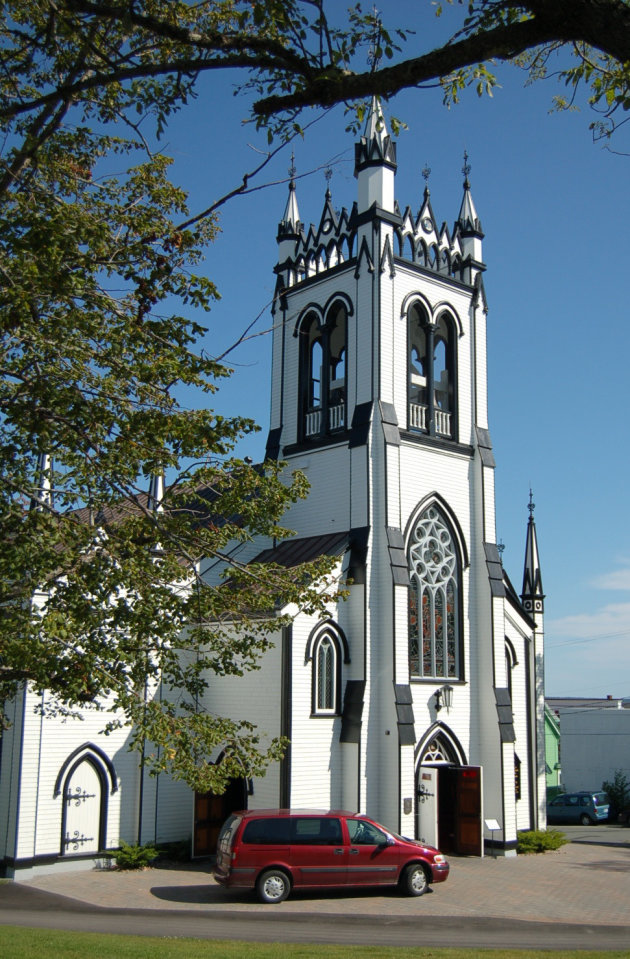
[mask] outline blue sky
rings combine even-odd
[[[533,490],[546,603],[546,693],[552,696],[630,696],[630,511],[628,507],[630,352],[627,251],[629,155],[615,154],[592,142],[589,111],[549,114],[554,81],[524,87],[522,73],[508,68],[500,73],[502,86],[490,100],[467,91],[459,105],[447,111],[437,90],[417,90],[400,95],[384,109],[405,120],[409,129],[398,136],[397,200],[418,210],[424,186],[421,170],[429,164],[432,205],[437,220],[452,226],[461,202],[463,152],[470,154],[472,194],[484,229],[485,280],[490,309],[488,327],[490,428],[496,460],[497,536],[505,545],[504,566],[520,592],[530,485]],[[206,350],[215,356],[229,347],[257,315],[256,336],[229,355],[234,374],[215,397],[219,412],[253,416],[263,429],[243,442],[237,452],[259,459],[263,455],[269,415],[271,320],[267,307],[273,294],[277,226],[286,202],[290,148],[280,153],[253,185],[273,185],[231,202],[221,210],[221,233],[208,252],[204,269],[223,295],[207,320]],[[176,118],[165,137],[164,150],[176,159],[176,177],[190,192],[192,210],[200,210],[238,184],[243,173],[254,168],[267,148],[265,137],[241,121],[247,114],[247,99],[232,96],[233,77],[204,79],[196,102]],[[354,135],[344,132],[347,120],[340,106],[325,116],[294,144],[300,214],[304,222],[319,221],[326,187],[323,169],[332,161],[331,191],[336,208],[350,207],[357,193],[353,175]],[[622,130],[612,148],[630,154],[630,139]],[[384,4],[406,11],[410,3]]]

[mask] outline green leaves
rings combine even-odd
[[[330,560],[291,570],[236,564],[229,551],[256,536],[287,536],[280,524],[285,507],[307,493],[303,476],[282,480],[277,463],[259,470],[231,457],[238,438],[257,427],[249,419],[221,417],[206,406],[227,369],[201,351],[205,326],[190,315],[208,314],[217,295],[214,284],[197,270],[217,230],[216,216],[206,216],[183,228],[189,214],[187,193],[169,179],[170,159],[150,147],[171,114],[191,96],[195,72],[153,70],[163,56],[177,61],[190,46],[190,34],[215,36],[214,54],[221,58],[267,34],[278,43],[294,5],[205,3],[195,6],[156,0],[124,5],[125,16],[101,17],[102,7],[83,0],[3,4],[0,21],[0,120],[5,138],[0,190],[0,563],[0,701],[8,701],[25,681],[46,694],[43,708],[60,715],[87,708],[101,710],[108,729],[132,723],[137,747],[150,739],[149,762],[152,771],[167,769],[195,786],[220,790],[232,775],[252,775],[281,754],[281,742],[262,743],[251,726],[198,712],[197,703],[213,675],[237,675],[257,667],[287,604],[321,613],[327,601],[316,581],[330,570]],[[169,485],[158,507],[146,497],[150,476],[166,470]],[[177,401],[183,389],[196,391],[201,409],[190,411]],[[208,763],[213,748],[229,742],[220,768]],[[37,476],[40,455],[50,457],[44,476]]]

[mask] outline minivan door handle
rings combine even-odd
[[[359,850],[356,848],[351,848],[350,850],[350,854],[353,855],[357,855],[359,854]]]
[[[334,855],[342,855],[344,850],[342,849],[344,848],[336,848],[334,851]]]

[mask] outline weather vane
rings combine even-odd
[[[462,168],[462,172],[465,178],[465,185],[469,186],[468,178],[471,171],[471,166],[469,162],[469,156],[466,149],[464,151],[464,165]]]
[[[534,519],[533,518],[533,513],[535,508],[535,504],[533,501],[533,493],[530,487],[529,502],[528,507],[530,514],[530,518]]]
[[[330,182],[332,178],[333,174],[333,170],[332,170],[331,166],[327,166],[324,172],[325,178],[327,182],[327,187],[329,190],[330,186]]]
[[[428,165],[428,161],[424,167],[422,171],[422,175],[424,179],[427,186],[428,186],[428,181],[431,174],[431,169]]]
[[[381,22],[379,12],[375,5],[372,12],[373,20],[373,31],[370,43],[367,59],[372,71],[375,72],[378,68],[381,58],[377,51],[380,47],[381,31]]]

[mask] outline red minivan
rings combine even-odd
[[[411,896],[421,896],[431,883],[445,881],[449,873],[449,863],[437,849],[397,835],[363,815],[339,810],[323,811],[277,809],[234,812],[225,822],[219,835],[214,879],[223,886],[255,889],[260,900],[265,903],[283,902],[293,888],[391,885],[398,883],[402,891]]]

